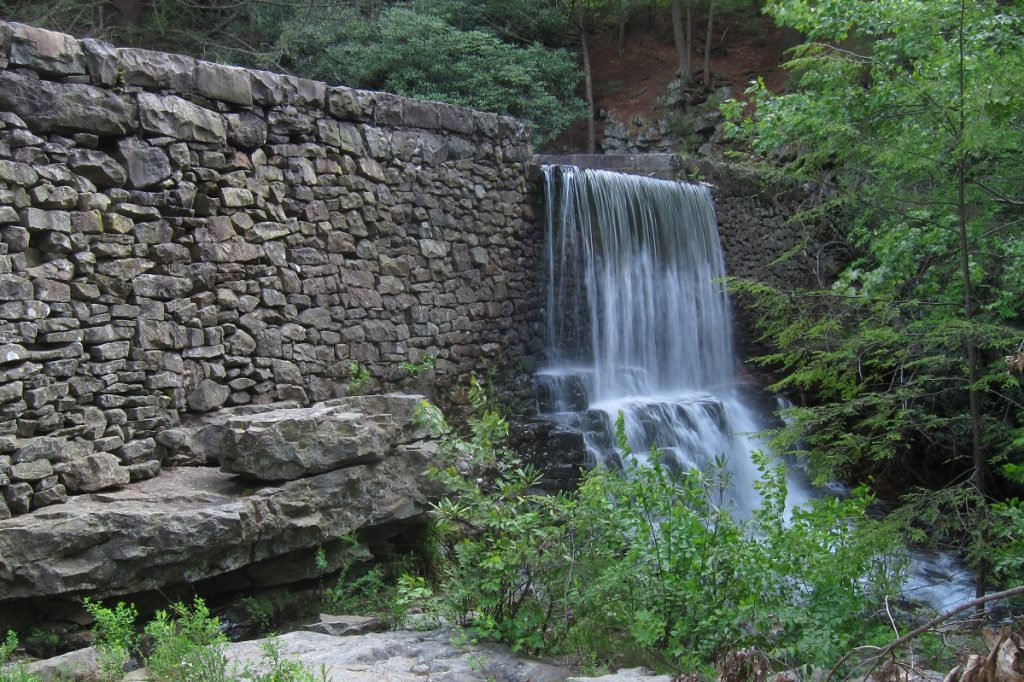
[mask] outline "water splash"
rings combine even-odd
[[[711,196],[704,186],[564,166],[545,168],[546,185],[548,298],[547,303],[548,365],[537,375],[553,418],[582,431],[592,462],[615,466],[620,463],[613,433],[614,421],[621,410],[634,457],[643,462],[655,444],[675,466],[707,470],[723,459],[732,482],[727,500],[738,514],[747,515],[760,503],[754,484],[759,474],[750,453],[764,446],[752,435],[762,428],[737,393],[730,304],[722,285],[725,270]],[[798,483],[791,497],[799,501],[807,498]]]

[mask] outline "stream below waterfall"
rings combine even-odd
[[[723,465],[730,480],[725,502],[738,517],[747,517],[761,503],[754,485],[760,474],[750,453],[767,447],[757,436],[768,423],[746,400],[737,379],[730,302],[724,288],[725,267],[711,195],[705,186],[567,166],[545,166],[547,300],[546,305],[547,363],[535,376],[546,417],[583,434],[589,466],[623,467],[614,424],[621,412],[635,463],[643,466],[655,445],[671,467],[706,469]],[[951,556],[916,554],[911,562],[905,596],[939,609],[974,597],[973,577]],[[804,503],[816,495],[798,468],[787,473],[790,507]]]

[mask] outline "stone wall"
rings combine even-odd
[[[431,388],[442,402],[456,383],[505,357],[528,359],[537,348],[539,234],[526,201],[530,133],[515,119],[144,50],[140,51],[0,21],[0,518],[61,501],[65,495],[155,476],[175,444],[161,434],[192,416],[215,409],[290,400],[305,404],[346,393],[352,362],[369,371],[371,389]]]

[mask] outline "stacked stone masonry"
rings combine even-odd
[[[529,359],[537,350],[539,234],[526,204],[529,131],[516,119],[138,49],[128,49],[17,24],[0,24],[0,518],[62,501],[68,493],[91,492],[154,476],[174,457],[175,439],[161,436],[199,412],[287,400],[305,404],[344,394],[352,362],[370,371],[373,389],[425,388],[407,365],[432,357],[427,379],[443,403],[446,390],[503,356]]]

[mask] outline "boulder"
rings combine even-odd
[[[417,424],[414,412],[420,396],[389,395],[385,396],[361,396],[321,403],[308,408],[275,410],[254,415],[238,417],[228,422],[220,458],[222,470],[255,479],[268,481],[291,480],[385,458],[398,445],[427,437],[427,431]]]
[[[187,92],[190,88],[196,60],[190,57],[135,48],[116,48],[108,43],[93,39],[85,39],[81,41],[90,75],[94,82],[113,87],[120,82],[151,89]]]
[[[85,74],[85,57],[79,41],[67,34],[11,22],[12,35],[10,59],[12,64],[27,67],[44,74],[59,76]]]
[[[278,409],[299,408],[299,403],[292,401],[282,401],[263,405],[246,405],[218,410],[204,415],[199,421],[180,425],[164,430],[156,435],[155,440],[167,454],[167,465],[172,466],[202,466],[218,464],[220,455],[223,449],[228,422],[235,417],[256,414]]]
[[[126,485],[130,482],[130,475],[128,470],[121,465],[117,457],[107,452],[99,452],[56,465],[54,469],[69,492],[78,492],[89,493]]]
[[[584,677],[576,676],[568,678],[565,682],[672,682],[674,678],[670,675],[659,675],[654,672],[642,667],[627,669],[619,669],[616,673],[593,677]]]
[[[263,571],[278,583],[301,580],[318,574],[312,551],[345,534],[413,522],[424,517],[429,502],[441,494],[440,486],[423,475],[437,452],[430,442],[402,445],[379,463],[345,468],[279,485],[254,488],[249,481],[208,468],[181,468],[164,470],[161,475],[115,492],[70,497],[66,504],[40,509],[29,515],[0,521],[0,614],[17,611],[10,602],[85,594],[100,598],[190,583],[244,569],[259,575],[259,565],[301,554],[304,560],[289,563],[289,570]]]
[[[345,636],[360,635],[372,632],[381,632],[387,630],[387,626],[381,619],[374,616],[320,614],[318,622],[304,626],[302,630],[340,637]]]
[[[64,682],[68,680],[83,681],[98,679],[101,673],[101,662],[97,649],[92,646],[72,651],[49,659],[31,662],[26,666],[27,672],[46,682]]]

